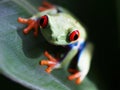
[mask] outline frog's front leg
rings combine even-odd
[[[58,68],[59,67],[59,63],[58,60],[53,57],[46,51],[45,50],[44,55],[49,59],[47,60],[42,60],[40,61],[40,65],[44,65],[48,66],[45,71],[48,73],[50,73],[54,68]]]
[[[19,17],[18,19],[18,23],[19,22],[23,24],[27,24],[28,25],[23,31],[24,34],[28,34],[33,28],[34,30],[34,36],[37,36],[38,34],[38,21],[33,19],[27,19]]]

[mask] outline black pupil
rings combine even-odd
[[[78,35],[77,34],[74,36],[74,40],[77,40],[78,39]]]
[[[44,18],[41,18],[40,20],[40,24],[41,26],[44,22]]]

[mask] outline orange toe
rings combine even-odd
[[[40,60],[40,65],[48,65],[48,61],[44,60],[42,60],[41,62]]]
[[[80,77],[76,79],[76,84],[80,84],[81,82],[81,81]]]
[[[29,20],[24,18],[18,17],[18,22],[22,23],[23,24],[27,24],[28,21]]]
[[[51,73],[52,69],[53,68],[49,67],[45,70],[47,73]]]
[[[56,59],[46,51],[45,50],[44,55],[51,61],[56,61]]]
[[[78,70],[70,68],[69,70],[68,68],[68,72],[73,73],[79,72],[78,71]]]
[[[47,10],[47,8],[41,6],[41,7],[38,8],[38,10],[42,12],[43,11]]]
[[[80,84],[81,82],[80,76],[80,72],[76,72],[78,73],[75,73],[69,76],[68,77],[69,80],[73,80],[76,79],[76,84]]]
[[[74,79],[80,77],[80,72],[76,72],[78,73],[73,74],[68,77],[69,80],[73,80]]]
[[[54,5],[46,1],[43,1],[42,5],[48,8],[53,8],[54,6]]]

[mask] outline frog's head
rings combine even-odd
[[[49,42],[56,45],[67,45],[71,43],[77,42],[81,37],[84,38],[86,37],[86,34],[84,29],[78,21],[77,21],[71,16],[67,14],[61,13],[54,15],[45,15],[40,18],[38,22],[40,26],[40,29],[45,39]]]

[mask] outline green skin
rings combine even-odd
[[[45,39],[49,42],[55,45],[63,45],[61,46],[67,45],[69,44],[78,42],[81,43],[86,40],[87,37],[86,32],[84,28],[76,18],[70,13],[66,10],[60,7],[57,7],[63,12],[61,13],[57,13],[57,11],[54,7],[54,9],[50,9],[46,11],[41,12],[37,14],[30,18],[36,20],[38,18],[44,15],[47,15],[48,17],[48,26],[45,28],[41,28],[40,26],[40,29]],[[78,60],[81,62],[78,62],[77,66],[81,73],[81,80],[83,80],[87,74],[89,70],[90,63],[91,61],[92,45],[88,43],[83,51],[80,59],[82,60]],[[78,49],[80,45],[77,46],[72,48],[65,57],[63,61],[58,65],[57,64],[55,68],[59,68],[61,67],[65,69],[66,71],[68,67],[68,65],[69,65],[71,61],[77,53],[78,51]],[[75,41],[69,41],[69,39],[68,39],[71,32],[75,31],[73,30],[79,30],[80,34],[80,38]]]
[[[44,28],[45,29],[41,28],[40,29],[45,39],[49,42],[56,45],[67,45],[71,43],[74,43],[80,40],[78,39],[77,41],[71,42],[68,40],[69,36],[69,34],[75,30],[79,30],[80,32],[80,39],[86,40],[87,37],[86,32],[84,28],[76,18],[75,20],[75,17],[70,13],[66,10],[62,8],[59,7],[61,11],[64,11],[61,13],[57,13],[57,10],[55,9],[50,9],[46,11],[41,12],[32,17],[32,19],[35,19],[40,17],[44,15],[47,15],[49,20],[48,21],[48,27]]]

